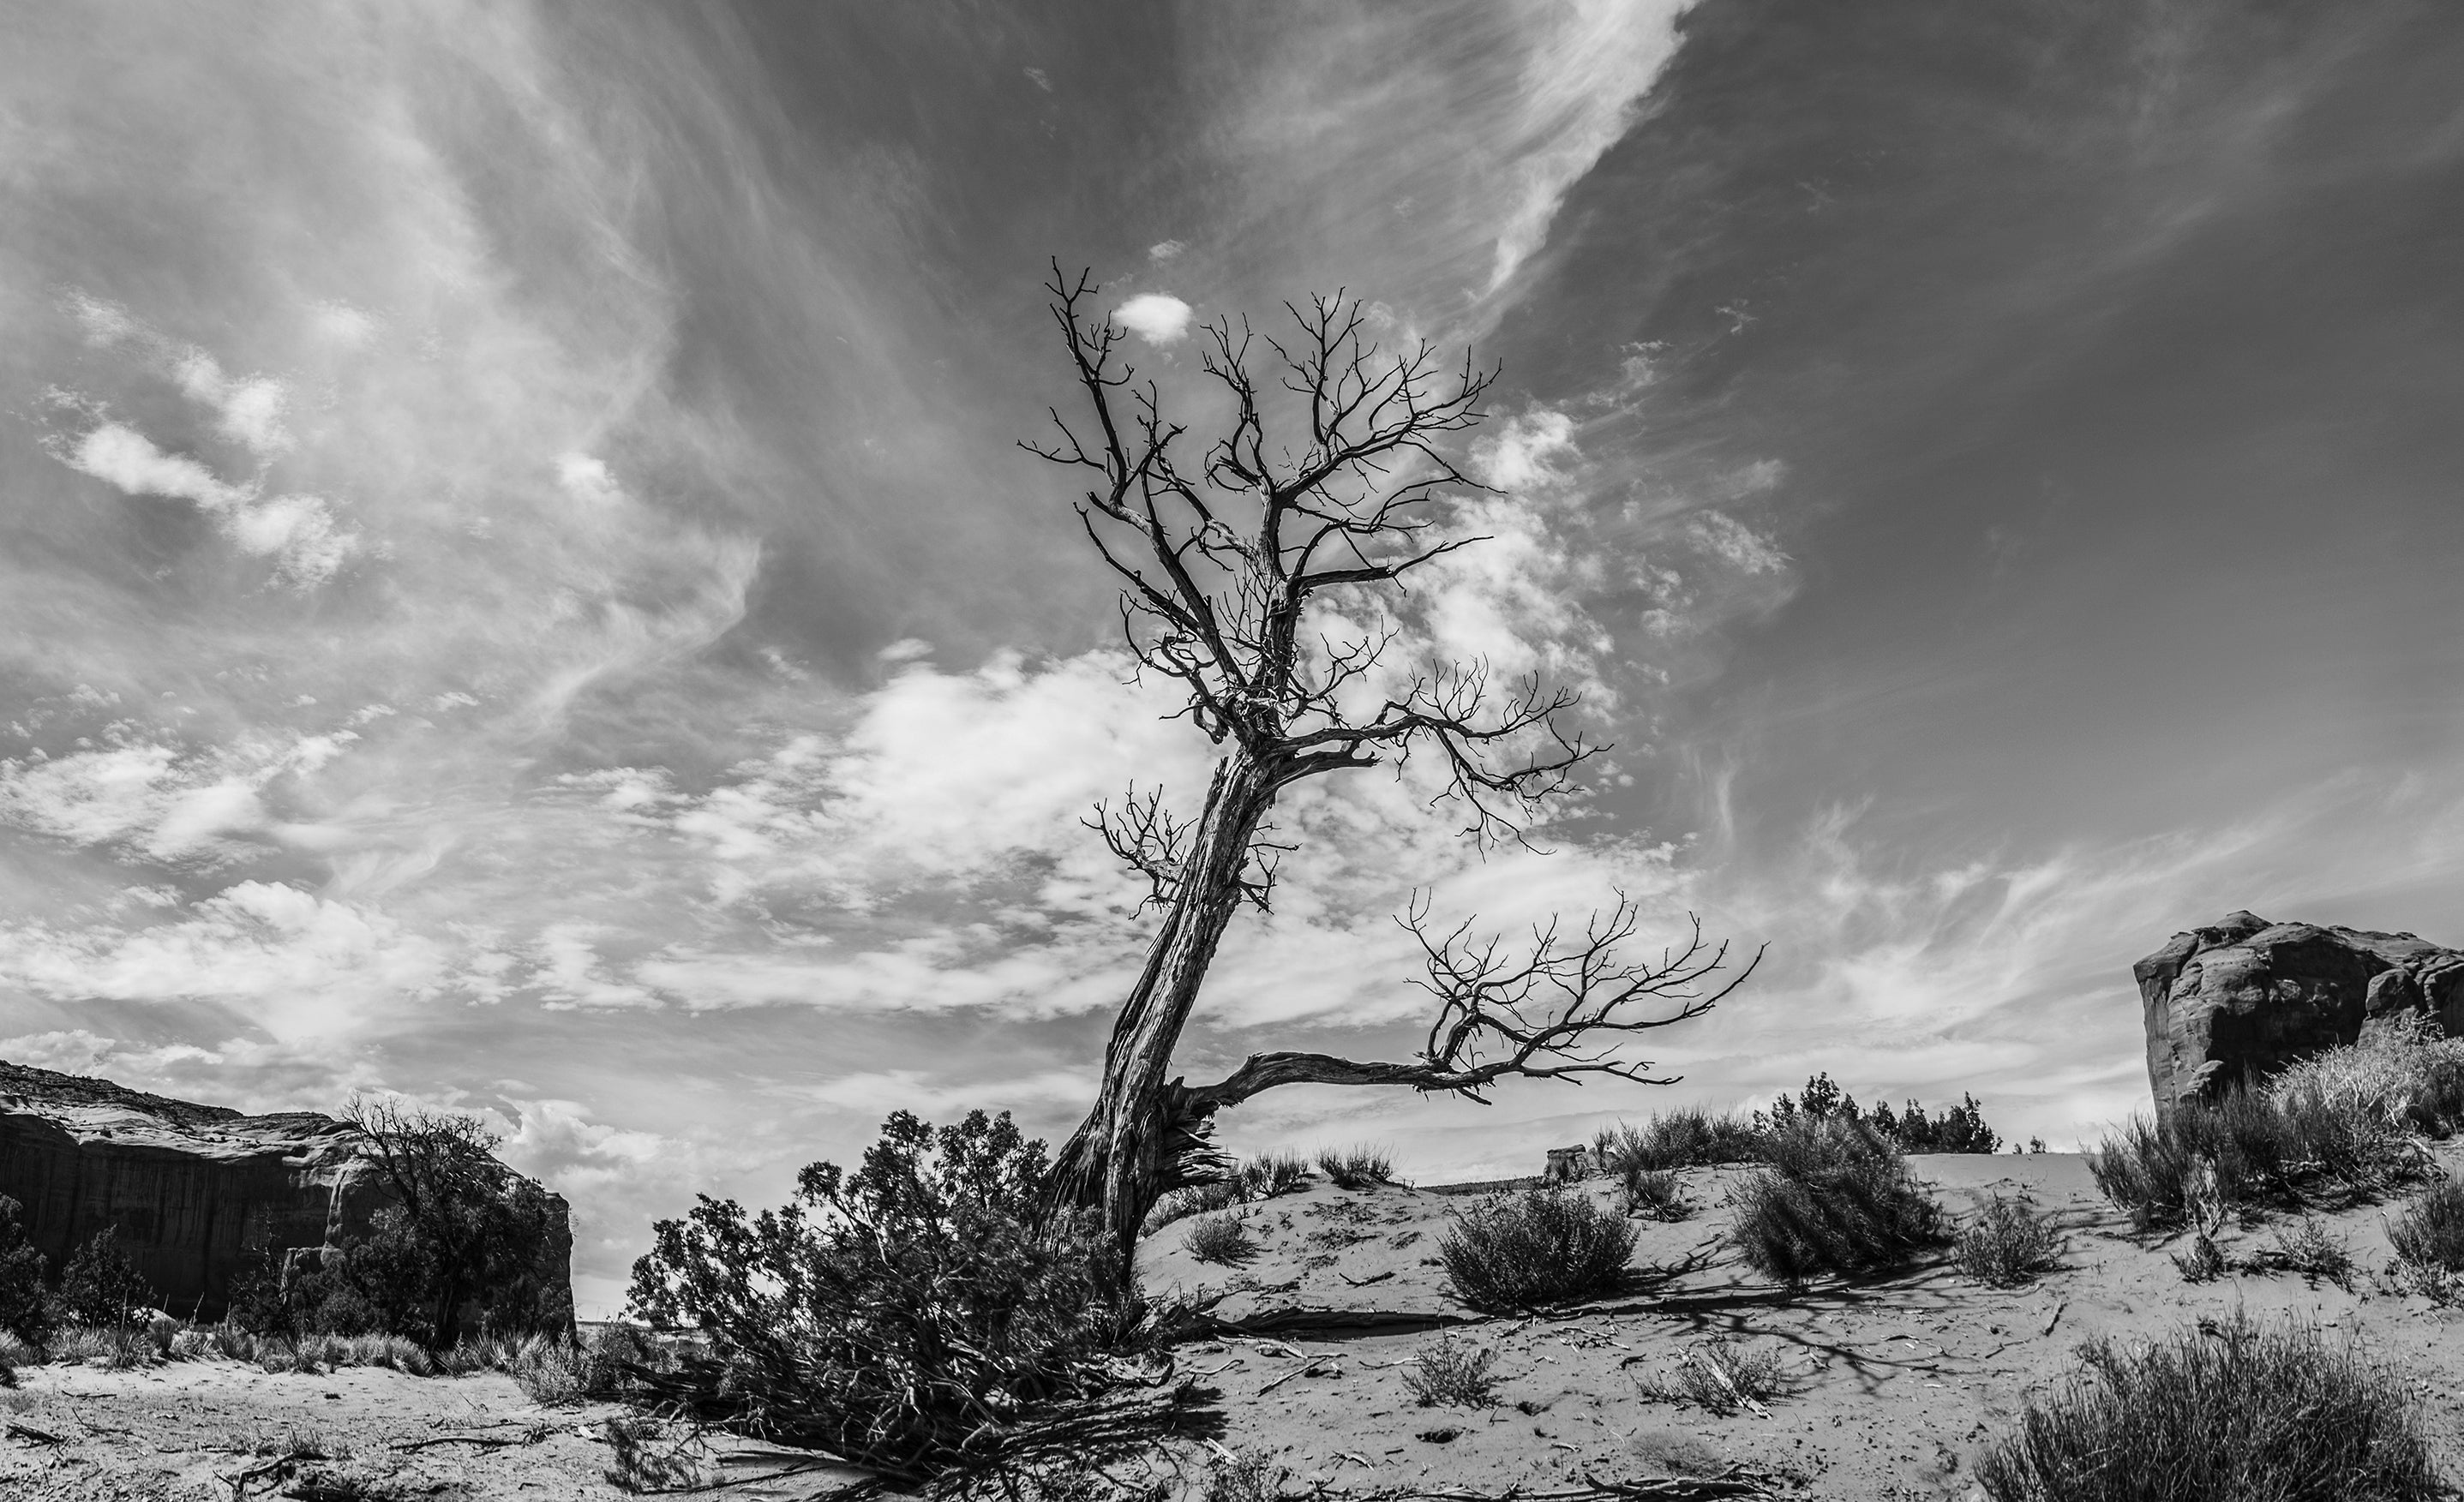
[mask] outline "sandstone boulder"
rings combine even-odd
[[[2433,1016],[2452,1034],[2464,1034],[2464,954],[2407,933],[2385,933],[2295,923],[2270,923],[2244,910],[2211,925],[2176,934],[2165,947],[2133,966],[2142,997],[2150,1083],[2160,1117],[2186,1100],[2212,1099],[2234,1084],[2255,1082],[2283,1066],[2327,1048],[2352,1044],[2370,1020],[2405,1012]]]
[[[0,1193],[20,1202],[28,1234],[55,1273],[75,1249],[104,1227],[118,1226],[120,1241],[175,1316],[211,1320],[224,1314],[231,1279],[260,1251],[280,1261],[289,1253],[319,1252],[367,1232],[390,1195],[363,1154],[359,1134],[345,1123],[309,1112],[249,1117],[232,1110],[143,1094],[102,1080],[0,1062]],[[553,1199],[554,1234],[537,1249],[537,1266],[547,1287],[563,1292],[564,1320],[570,1322],[570,1230],[562,1200]]]

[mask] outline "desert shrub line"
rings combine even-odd
[[[1888,1140],[1859,1121],[1802,1117],[1785,1129],[1772,1131],[1766,1144],[1767,1165],[1731,1191],[1736,1215],[1729,1236],[1750,1266],[1769,1278],[1793,1284],[1820,1275],[1857,1275],[1897,1269],[1943,1239],[1940,1209],[1912,1178],[1902,1155]]]
[[[2431,1457],[2419,1414],[2403,1383],[2348,1345],[2334,1348],[2311,1326],[2262,1327],[2240,1314],[2137,1349],[2095,1339],[2081,1348],[2081,1367],[2059,1391],[2030,1404],[2013,1431],[1991,1444],[1978,1463],[1977,1481],[1996,1502],[2245,1502],[2255,1497],[2296,1502],[2422,1502],[2450,1494]]]
[[[1456,1214],[1455,1223],[1441,1239],[1439,1254],[1456,1296],[1471,1307],[1492,1313],[1518,1311],[1610,1292],[1622,1285],[1637,1231],[1625,1218],[1578,1190],[1536,1188],[1517,1194],[1492,1197]]]
[[[1359,1189],[1392,1182],[1394,1165],[1391,1154],[1370,1144],[1355,1144],[1346,1148],[1321,1148],[1314,1157],[1315,1165],[1333,1185],[1348,1189]]]

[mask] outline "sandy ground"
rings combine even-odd
[[[2247,1273],[2204,1285],[2184,1283],[2162,1244],[2135,1240],[2096,1191],[2078,1154],[1913,1159],[1947,1207],[1963,1212],[1982,1191],[2025,1192],[2058,1219],[2065,1244],[2060,1269],[2017,1291],[1982,1289],[1941,1261],[1887,1281],[1786,1290],[1758,1281],[1722,1245],[1728,1169],[1683,1175],[1701,1213],[1679,1224],[1641,1223],[1635,1286],[1616,1298],[1534,1318],[1480,1317],[1452,1300],[1435,1258],[1438,1240],[1468,1200],[1393,1186],[1350,1192],[1321,1184],[1249,1208],[1262,1254],[1238,1271],[1198,1263],[1182,1245],[1186,1223],[1159,1231],[1142,1258],[1151,1289],[1241,1286],[1216,1311],[1244,1328],[1176,1349],[1177,1372],[1209,1392],[1222,1446],[1269,1453],[1293,1492],[1318,1486],[1338,1496],[1461,1487],[1489,1493],[1749,1467],[1788,1496],[1853,1501],[1981,1497],[1969,1478],[1979,1445],[2069,1372],[2085,1337],[2153,1338],[2234,1312],[2311,1320],[2402,1371],[2420,1390],[2441,1462],[2464,1478],[2464,1315],[2383,1287],[2387,1206],[2362,1206],[2321,1218],[2349,1241],[2360,1271],[2352,1289]],[[332,1457],[251,1480],[240,1499],[280,1496],[321,1474],[373,1482],[398,1499],[612,1498],[602,1404],[540,1409],[503,1375],[418,1379],[377,1368],[274,1376],[228,1361],[180,1361],[139,1371],[34,1367],[0,1404],[0,1498],[233,1499],[233,1481],[303,1446]],[[1720,1414],[1646,1396],[1638,1379],[1667,1372],[1686,1347],[1718,1337],[1780,1354],[1788,1388],[1761,1413]],[[1441,1339],[1496,1352],[1497,1405],[1480,1409],[1417,1406],[1403,1381],[1406,1362]],[[780,1473],[790,1456],[750,1445],[729,1448],[724,1496],[785,1498],[821,1495],[845,1472]],[[2223,1237],[2228,1255],[2265,1247],[2282,1219]],[[2464,1169],[2464,1144],[2441,1149],[2450,1170]],[[1202,1472],[1202,1449],[1184,1458],[1187,1474]]]
[[[1849,1501],[1982,1497],[1968,1478],[1982,1442],[2005,1429],[2028,1398],[2063,1381],[2085,1337],[2153,1338],[2244,1308],[2255,1317],[2312,1319],[2417,1382],[2443,1464],[2464,1480],[2464,1315],[2373,1285],[2390,1258],[2381,1205],[2321,1217],[2348,1239],[2359,1269],[2352,1291],[2290,1275],[2233,1275],[2205,1285],[2185,1283],[2163,1244],[2140,1242],[2096,1191],[2080,1154],[1917,1157],[1911,1164],[1948,1209],[1964,1213],[1982,1192],[2025,1193],[2057,1217],[2066,1242],[2059,1268],[2027,1288],[1999,1292],[1970,1282],[1943,1261],[1888,1281],[1787,1290],[1763,1282],[1722,1246],[1727,1169],[1691,1170],[1683,1176],[1702,1213],[1683,1223],[1643,1223],[1635,1266],[1690,1268],[1639,1283],[1625,1296],[1532,1319],[1482,1318],[1447,1328],[1376,1326],[1410,1316],[1462,1320],[1468,1313],[1447,1296],[1434,1244],[1463,1201],[1388,1186],[1354,1193],[1321,1185],[1250,1208],[1263,1254],[1241,1271],[1263,1287],[1228,1298],[1218,1312],[1272,1334],[1181,1348],[1181,1366],[1221,1391],[1225,1445],[1271,1450],[1296,1482],[1364,1492],[1462,1486],[1487,1492],[1748,1467],[1773,1477],[1783,1493]],[[1761,1417],[1648,1400],[1637,1378],[1669,1371],[1685,1347],[1717,1337],[1779,1353],[1791,1386]],[[1441,1338],[1496,1351],[1498,1406],[1476,1410],[1416,1406],[1399,1368]],[[1195,1261],[1175,1226],[1152,1238],[1144,1265],[1151,1287],[1225,1285],[1228,1271]],[[2218,1238],[2229,1257],[2268,1246],[2282,1219]],[[2464,1155],[2452,1145],[2441,1153],[2453,1172]]]

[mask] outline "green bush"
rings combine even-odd
[[[2190,1226],[2202,1199],[2211,1196],[2219,1211],[2246,1206],[2299,1207],[2321,1189],[2371,1193],[2420,1174],[2425,1163],[2401,1114],[2368,1111],[2309,1079],[2297,1078],[2281,1089],[2235,1090],[2212,1102],[2186,1102],[2160,1122],[2138,1117],[2106,1138],[2090,1159],[2090,1170],[2101,1192],[2143,1231]]]
[[[1767,1276],[1792,1284],[1823,1274],[1852,1275],[1894,1269],[1941,1240],[1941,1211],[1909,1176],[1903,1158],[1890,1143],[1860,1121],[1802,1118],[1767,1138],[1768,1166],[1749,1177],[1733,1193],[1737,1213],[1731,1235],[1750,1266]]]
[[[2431,1460],[2418,1416],[2402,1383],[2348,1348],[2331,1350],[2313,1327],[2262,1330],[2237,1313],[2229,1323],[2132,1351],[2095,1339],[2081,1348],[2082,1368],[2059,1393],[2031,1404],[2015,1432],[1988,1448],[1977,1468],[1978,1482],[1998,1502],[2413,1502],[2450,1494]]]
[[[14,1199],[0,1194],[0,1331],[30,1346],[39,1347],[51,1333],[56,1321],[46,1284],[47,1259],[28,1240],[21,1220],[22,1206]]]
[[[697,1327],[711,1342],[711,1359],[689,1361],[667,1390],[706,1420],[750,1426],[785,1443],[820,1448],[898,1478],[922,1479],[968,1461],[1027,1404],[1098,1392],[1107,1382],[1097,1359],[1138,1339],[1143,1307],[1131,1295],[1117,1253],[1084,1217],[1040,1229],[1034,1208],[1046,1172],[1044,1143],[1023,1141],[1009,1118],[976,1113],[937,1133],[909,1113],[892,1114],[855,1174],[823,1162],[803,1170],[793,1203],[757,1215],[705,1196],[688,1217],[656,1224],[652,1251],[635,1264],[630,1310],[655,1328]]]
[[[1630,1165],[1621,1171],[1621,1187],[1626,1214],[1642,1215],[1664,1222],[1683,1221],[1692,1213],[1694,1207],[1683,1196],[1681,1184],[1674,1170],[1640,1168]]]
[[[1515,1195],[1493,1197],[1458,1215],[1455,1226],[1441,1239],[1440,1255],[1456,1295],[1468,1306],[1489,1312],[1518,1311],[1613,1291],[1622,1283],[1637,1233],[1622,1216],[1599,1205],[1578,1190],[1537,1188]]]
[[[65,1266],[56,1296],[59,1310],[67,1321],[94,1328],[125,1328],[140,1321],[140,1317],[153,1306],[157,1297],[151,1285],[119,1245],[116,1225],[96,1232],[73,1254]]]

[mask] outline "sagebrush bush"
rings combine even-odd
[[[1456,1295],[1469,1306],[1488,1312],[1517,1311],[1612,1291],[1622,1283],[1636,1239],[1634,1226],[1579,1190],[1538,1188],[1508,1196],[1493,1197],[1461,1213],[1441,1241],[1439,1253]]]
[[[2403,1012],[2371,1021],[2354,1045],[2327,1050],[2289,1065],[2267,1082],[2267,1093],[2279,1099],[2304,1095],[2316,1097],[2344,1115],[2370,1118],[2428,1136],[2446,1137],[2464,1121],[2464,1040],[2448,1036],[2438,1021],[2419,1012]]]
[[[1200,1217],[1193,1223],[1183,1239],[1184,1246],[1199,1261],[1230,1266],[1248,1261],[1258,1253],[1259,1247],[1250,1234],[1245,1214],[1226,1211]]]
[[[1391,1154],[1372,1145],[1358,1144],[1344,1148],[1321,1148],[1315,1156],[1316,1166],[1331,1182],[1343,1188],[1357,1189],[1392,1182],[1393,1165]]]
[[[120,1245],[116,1224],[99,1230],[72,1254],[64,1268],[55,1299],[64,1318],[92,1327],[124,1327],[142,1321],[156,1300],[155,1290]]]
[[[1766,1140],[1767,1166],[1751,1175],[1732,1193],[1737,1214],[1730,1234],[1750,1266],[1767,1276],[1792,1284],[1823,1274],[1852,1275],[1890,1270],[1942,1240],[1940,1209],[1914,1181],[1897,1148],[1863,1123],[1836,1120],[1801,1120]]]
[[[1047,1169],[1042,1143],[1025,1142],[1009,1119],[976,1113],[937,1133],[908,1112],[893,1113],[855,1174],[823,1162],[803,1169],[792,1204],[756,1215],[705,1196],[686,1219],[654,1226],[654,1249],[635,1265],[630,1308],[653,1328],[697,1327],[711,1343],[710,1359],[691,1361],[662,1389],[707,1420],[756,1426],[782,1442],[818,1448],[902,1479],[925,1479],[967,1459],[1027,1404],[1101,1391],[1110,1380],[1097,1360],[1143,1338],[1143,1314],[1117,1252],[1087,1216],[1040,1224],[1036,1206]]]
[[[2410,1502],[2449,1495],[2423,1438],[2421,1421],[2403,1383],[2348,1347],[2331,1348],[2312,1326],[2262,1329],[2238,1313],[2221,1327],[2189,1331],[2135,1351],[2095,1339],[2081,1348],[2082,1367],[2058,1393],[2031,1404],[2013,1433],[1991,1446],[1978,1464],[1977,1480],[1997,1502]]]
[[[1975,1217],[1957,1232],[1954,1256],[1964,1273],[1986,1286],[2003,1288],[2018,1286],[2054,1266],[2059,1248],[2058,1238],[2046,1220],[2026,1198],[1993,1194],[1981,1205]]]
[[[2314,1283],[2321,1277],[2349,1290],[2354,1266],[2348,1243],[2317,1219],[2304,1216],[2298,1229],[2277,1228],[2269,1245],[2255,1260],[2256,1270],[2292,1272]]]
[[[1490,1374],[1498,1354],[1493,1348],[1475,1347],[1445,1335],[1419,1351],[1403,1373],[1403,1382],[1420,1407],[1441,1405],[1484,1408],[1495,1404],[1494,1379]]]

